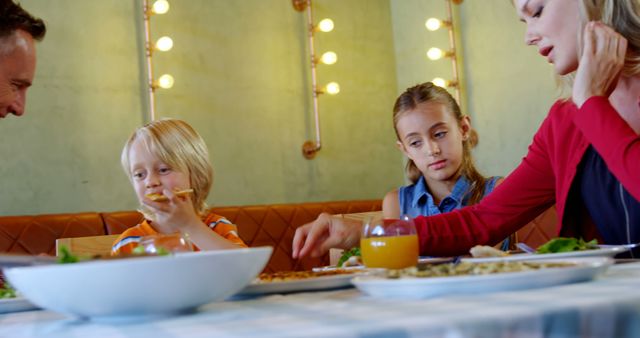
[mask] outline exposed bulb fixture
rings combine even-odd
[[[325,52],[321,57],[321,62],[325,64],[330,65],[335,64],[337,61],[337,55],[335,52],[329,51],[327,52]]]
[[[425,23],[426,28],[430,31],[435,31],[439,29],[444,26],[447,27],[451,25],[451,23],[447,21],[443,21],[439,19],[435,18],[429,18]]]
[[[152,6],[152,12],[155,14],[163,14],[167,13],[170,7],[169,2],[166,0],[156,0]]]
[[[166,36],[163,36],[157,40],[155,44],[155,48],[160,51],[169,51],[173,46],[173,41],[170,37]]]
[[[159,88],[167,89],[172,88],[174,84],[174,78],[169,74],[164,74],[158,78],[157,84]]]
[[[452,55],[452,53],[446,53],[439,48],[435,47],[431,47],[427,52],[427,57],[431,60],[438,60],[442,58],[443,57]]]
[[[446,88],[447,86],[447,81],[442,78],[438,77],[437,77],[432,80],[432,82],[433,84],[439,87]]]
[[[340,91],[340,87],[338,83],[334,82],[329,82],[325,87],[325,92],[330,95],[335,95],[339,93]]]
[[[329,32],[333,30],[334,28],[334,24],[332,20],[328,18],[325,18],[318,23],[318,29],[323,32]]]

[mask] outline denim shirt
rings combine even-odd
[[[399,197],[400,213],[401,216],[407,215],[412,218],[419,216],[429,216],[449,212],[467,205],[470,197],[468,193],[471,187],[469,182],[463,175],[458,179],[452,190],[451,194],[446,197],[437,205],[435,205],[433,197],[428,191],[425,179],[422,175],[416,184],[401,187],[398,192]],[[494,189],[496,181],[499,177],[494,176],[486,180],[484,195],[488,194]]]

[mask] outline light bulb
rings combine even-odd
[[[442,78],[436,77],[431,82],[435,85],[439,87],[446,88],[448,84],[447,81]]]
[[[334,82],[329,82],[325,87],[325,89],[328,94],[333,95],[338,94],[340,91],[340,87],[338,83]]]
[[[155,14],[163,14],[167,13],[170,7],[168,1],[166,0],[156,0],[152,6],[152,12]]]
[[[335,64],[337,61],[337,55],[335,52],[329,51],[323,54],[321,58],[321,62],[325,64],[330,65]]]
[[[173,46],[173,42],[171,38],[167,36],[163,36],[156,41],[155,48],[161,51],[169,51]]]
[[[321,20],[318,25],[319,30],[323,32],[329,32],[333,30],[334,26],[334,24],[332,20],[328,18],[324,18],[326,19]]]
[[[434,47],[432,48],[430,48],[427,52],[427,57],[432,60],[437,60],[441,59],[444,55],[444,53],[441,49]]]
[[[425,24],[426,28],[430,31],[435,31],[442,27],[442,21],[436,18],[429,18],[426,22]]]
[[[160,76],[158,80],[158,85],[160,88],[167,89],[171,88],[174,84],[174,79],[171,75],[167,74],[163,74],[165,75]]]

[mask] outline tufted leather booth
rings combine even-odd
[[[274,251],[265,271],[308,270],[315,266],[329,265],[328,255],[318,258],[291,259],[291,245],[294,232],[297,227],[313,220],[322,212],[337,214],[355,213],[381,210],[381,200],[365,200],[363,201],[350,201],[286,204],[212,208],[212,212],[224,216],[237,225],[240,237],[250,246],[273,246]],[[26,254],[34,254],[47,253],[55,256],[55,239],[62,238],[118,234],[141,221],[142,217],[137,211],[116,212],[38,215],[34,216],[14,216],[0,217],[0,252],[8,252]]]
[[[265,271],[308,270],[316,266],[329,265],[328,255],[318,258],[291,259],[291,243],[296,228],[315,219],[320,213],[341,214],[357,213],[381,210],[381,200],[366,200],[364,201],[349,201],[267,205],[231,207],[218,207],[211,209],[214,213],[224,216],[238,226],[240,237],[250,246],[274,246],[274,251]],[[26,254],[34,254],[47,253],[55,256],[55,240],[61,238],[95,236],[121,233],[126,229],[139,223],[143,217],[136,211],[98,212],[25,216],[8,216],[0,217],[0,252],[8,252]],[[556,214],[554,206],[517,232],[517,240],[536,247],[556,236]]]

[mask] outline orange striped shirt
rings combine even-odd
[[[158,232],[151,226],[147,220],[145,220],[141,223],[128,229],[119,236],[114,243],[111,254],[113,255],[124,254],[130,254],[139,244],[141,237],[158,234]],[[237,228],[236,226],[225,218],[216,214],[210,213],[204,218],[203,222],[209,226],[216,233],[227,240],[241,247],[247,247],[247,246],[238,235]],[[197,252],[199,250],[194,244],[194,248]]]

